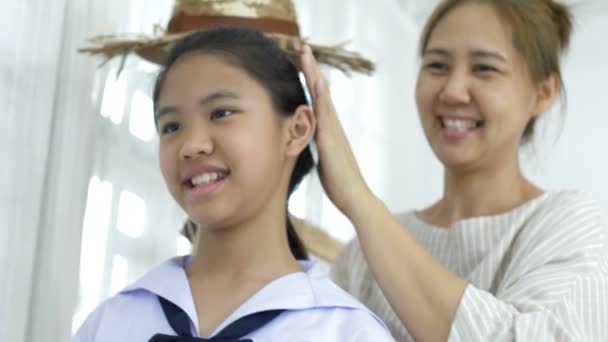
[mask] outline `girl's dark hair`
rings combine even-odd
[[[167,73],[179,58],[190,53],[203,53],[219,55],[227,62],[241,68],[262,85],[269,93],[273,104],[278,113],[285,116],[292,116],[298,106],[307,104],[305,93],[300,81],[298,69],[287,54],[276,45],[273,41],[257,30],[242,27],[222,26],[216,28],[193,33],[182,39],[172,48],[166,61],[156,80],[153,95],[154,112],[156,112],[159,98]],[[310,146],[301,152],[294,167],[288,186],[288,199],[301,181],[312,169],[314,164]],[[286,217],[286,227],[289,246],[293,255],[297,259],[308,259],[306,248],[296,232],[288,214]],[[189,234],[185,235],[192,241],[194,225],[190,224]]]

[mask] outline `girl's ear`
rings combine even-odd
[[[297,158],[300,154],[311,142],[314,136],[316,128],[316,118],[310,106],[304,105],[300,105],[295,111],[293,115],[287,119],[286,126],[287,124],[287,140],[286,151],[287,155],[292,157]]]

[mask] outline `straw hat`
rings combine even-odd
[[[311,47],[316,58],[321,63],[335,67],[347,73],[352,71],[370,74],[374,71],[374,64],[356,52],[349,51],[344,49],[344,43],[331,46],[324,46],[312,44],[301,37],[294,6],[292,0],[176,0],[171,18],[166,28],[153,36],[134,35],[115,35],[94,37],[89,41],[96,46],[79,49],[80,52],[96,55],[103,55],[108,59],[118,55],[125,56],[133,51],[146,60],[158,64],[163,64],[172,45],[181,38],[196,30],[207,29],[222,25],[230,25],[251,27],[263,32],[289,54],[295,57],[299,55],[303,44],[307,44]]]

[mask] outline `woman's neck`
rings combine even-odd
[[[444,176],[444,193],[442,199],[420,214],[424,220],[437,226],[448,227],[458,220],[474,217],[496,215],[511,210],[540,195],[544,192],[524,177],[520,168],[519,161],[516,157],[514,161],[508,161],[504,160],[489,167],[463,171],[459,170],[453,170],[446,168]]]

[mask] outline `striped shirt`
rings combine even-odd
[[[513,210],[494,216],[472,218],[459,221],[447,229],[433,226],[420,220],[413,210],[396,217],[434,257],[451,271],[469,283],[455,315],[448,341],[608,341],[608,227],[602,223],[598,204],[580,192],[560,191],[546,193]],[[392,309],[369,271],[358,241],[353,240],[337,258],[332,268],[332,276],[335,282],[360,300],[385,321],[398,342],[413,340]]]

